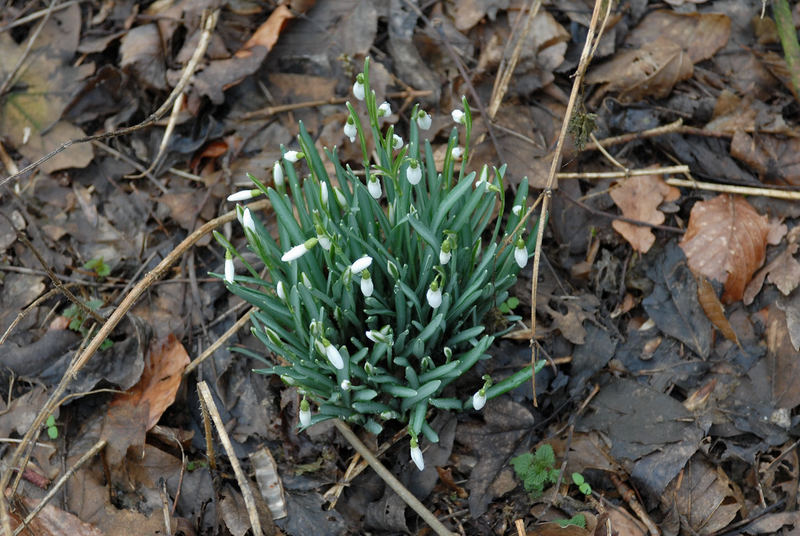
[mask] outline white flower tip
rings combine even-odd
[[[388,101],[384,101],[378,108],[378,117],[381,117],[390,116],[392,112],[391,111],[391,106],[389,102]]]
[[[484,407],[486,402],[486,398],[485,394],[481,394],[480,390],[474,394],[472,398],[472,402],[474,410],[480,410]]]
[[[226,255],[224,266],[224,277],[226,282],[230,284],[234,282],[235,273],[235,269],[233,259],[230,255]]]
[[[427,130],[431,127],[432,119],[430,115],[426,112],[420,111],[417,118],[417,124],[420,129]]]
[[[442,250],[440,250],[439,256],[440,264],[443,265],[447,265],[451,258],[451,252],[446,252]]]
[[[327,183],[323,182],[322,181],[320,185],[321,199],[323,204],[327,204],[328,202],[328,190]]]
[[[311,419],[311,411],[308,409],[305,410],[301,409],[299,413],[299,417],[300,423],[303,427],[306,427],[310,425]]]
[[[392,145],[394,150],[398,150],[402,148],[403,146],[403,141],[402,137],[396,134],[393,134],[393,143]]]
[[[255,224],[251,212],[249,208],[245,208],[242,218],[242,224],[244,227],[252,232],[255,232]]]
[[[422,173],[421,166],[417,165],[416,167],[408,166],[406,173],[406,177],[408,181],[411,185],[416,185],[421,181]]]
[[[376,179],[377,180],[372,180],[368,181],[367,187],[370,194],[374,199],[379,199],[382,194],[382,190],[380,182]]]
[[[372,295],[374,290],[374,285],[372,280],[370,276],[370,278],[362,278],[360,284],[361,289],[362,293],[366,298]]]
[[[451,116],[454,122],[460,124],[464,124],[465,122],[465,115],[463,111],[459,109],[455,109],[451,112]]]
[[[514,253],[516,262],[520,268],[524,268],[526,266],[528,259],[528,253],[526,248],[522,247],[516,247]]]
[[[239,191],[229,195],[227,198],[227,201],[232,202],[243,201],[248,200],[256,196],[261,191],[249,189],[251,190],[245,190]]]
[[[289,251],[285,252],[281,258],[282,262],[290,262],[297,259],[301,257],[308,252],[308,248],[303,244],[299,244],[299,245],[292,247]]]
[[[328,359],[331,363],[336,369],[340,370],[344,368],[344,364],[343,359],[339,351],[336,347],[330,344],[325,347],[326,355]]]
[[[429,306],[434,309],[438,308],[442,302],[442,294],[441,289],[434,290],[429,288],[426,294],[426,296]]]
[[[284,183],[284,174],[282,166],[280,162],[276,161],[273,166],[273,182],[276,187],[281,187]]]
[[[419,471],[423,471],[425,466],[424,461],[423,455],[421,449],[416,445],[410,448],[410,452],[411,458],[417,467]]]
[[[330,250],[332,244],[330,239],[326,236],[322,235],[318,235],[317,237],[319,245],[326,251]]]
[[[351,268],[351,273],[358,275],[364,270],[370,267],[373,261],[372,257],[365,255],[352,263]]]
[[[363,101],[365,97],[365,88],[364,84],[357,80],[356,81],[353,86],[353,93],[355,97],[359,100]]]
[[[340,386],[342,390],[347,391],[351,388],[352,385],[350,381],[346,379],[341,382]]]
[[[512,208],[512,213],[517,216],[519,215],[522,209],[522,206],[520,205],[514,205]]]
[[[451,154],[454,159],[458,159],[462,156],[463,152],[463,149],[459,146],[457,146],[452,149]]]
[[[290,162],[294,163],[304,156],[303,154],[297,151],[288,151],[283,155],[284,159]]]
[[[287,297],[285,286],[283,282],[284,281],[278,281],[276,288],[276,293],[279,298],[283,301],[285,301]]]

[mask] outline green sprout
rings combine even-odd
[[[230,195],[229,201],[245,201],[257,195],[267,195],[277,220],[277,241],[249,208],[236,206],[248,245],[266,269],[267,278],[259,274],[260,266],[252,266],[222,234],[214,233],[226,254],[223,278],[230,291],[255,306],[252,331],[270,352],[267,356],[241,348],[233,349],[265,363],[260,373],[277,375],[288,385],[297,387],[307,405],[301,412],[301,428],[335,417],[359,425],[377,435],[390,420],[408,428],[415,445],[418,435],[436,443],[438,436],[428,424],[429,409],[462,410],[472,408],[472,398],[461,399],[450,385],[481,360],[489,359],[488,350],[498,333],[487,329],[486,315],[509,299],[509,290],[531,254],[536,235],[535,228],[528,233],[521,210],[506,212],[503,182],[506,167],[483,168],[479,176],[467,170],[473,119],[466,98],[452,115],[456,123],[450,132],[442,169],[436,169],[432,145],[419,135],[431,125],[431,116],[416,106],[412,109],[406,141],[386,121],[393,113],[389,102],[378,104],[369,84],[369,59],[353,85],[354,96],[366,106],[368,120],[364,122],[351,103],[347,103],[349,115],[343,126],[345,136],[361,148],[362,168],[358,173],[340,161],[336,147],[321,154],[302,122],[299,126],[298,151],[282,148],[283,158],[275,164],[269,185],[250,174],[255,188]],[[488,400],[531,380],[530,366],[485,390]],[[513,206],[525,206],[529,182],[523,178],[517,189]],[[237,263],[248,274],[236,273]]]
[[[513,310],[520,304],[519,299],[513,296],[511,296],[504,302],[499,305],[498,308],[502,313],[507,314],[511,314]]]
[[[68,308],[64,310],[63,314],[69,321],[68,328],[73,331],[80,333],[84,337],[88,336],[90,330],[85,326],[87,318],[83,310],[75,304],[71,304]],[[86,306],[93,311],[97,311],[103,304],[102,300],[94,299],[86,302]],[[101,351],[110,348],[114,344],[110,339],[105,339],[101,344],[99,348]]]
[[[585,480],[581,473],[573,472],[572,475],[572,479],[575,484],[583,494],[587,496],[591,495],[592,491],[591,487]]]
[[[83,265],[83,268],[89,270],[93,271],[97,278],[102,278],[108,276],[110,273],[110,269],[109,265],[104,262],[103,257],[95,258],[90,260]]]
[[[523,481],[524,487],[534,499],[540,497],[546,484],[554,484],[558,479],[560,471],[554,468],[555,464],[555,457],[552,447],[548,444],[543,444],[533,453],[525,453],[512,459],[511,463],[518,477]]]
[[[56,440],[59,435],[58,429],[55,422],[55,418],[53,415],[49,415],[45,423],[48,435],[51,440]]]

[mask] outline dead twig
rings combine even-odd
[[[210,390],[205,381],[200,381],[197,385],[198,393],[205,409],[207,410],[216,427],[219,438],[227,454],[235,475],[248,513],[252,531],[255,536],[262,536],[262,531],[260,521],[251,487],[235,453],[221,417],[212,397]],[[207,436],[207,443],[210,443],[210,432]]]
[[[613,146],[628,143],[634,141],[652,138],[670,134],[681,134],[721,138],[731,138],[733,134],[721,132],[715,132],[684,125],[682,118],[676,121],[668,124],[643,131],[624,134],[603,139],[598,142],[594,141],[586,145],[580,152],[598,150],[599,144],[607,148]]]
[[[210,346],[204,351],[184,369],[183,376],[186,377],[200,365],[204,361],[209,357],[229,339],[237,332],[250,320],[250,316],[257,308],[251,308],[240,318],[223,334]]]
[[[672,178],[665,181],[668,184],[674,186],[721,192],[753,196],[760,196],[790,200],[800,200],[800,191],[794,191],[732,185],[705,182]]]
[[[2,27],[0,27],[0,33],[3,33],[16,27],[26,24],[44,16],[48,16],[52,13],[63,10],[73,5],[90,1],[88,0],[71,0],[53,7],[49,7],[32,13]]]
[[[345,438],[392,490],[400,496],[406,504],[412,508],[432,529],[438,536],[453,536],[452,532],[447,529],[432,513],[378,460],[345,423],[338,419],[334,419],[334,425]]]
[[[690,170],[689,166],[681,165],[679,166],[672,166],[660,168],[656,168],[635,170],[624,168],[619,171],[599,172],[586,172],[574,173],[562,172],[557,174],[557,179],[588,179],[623,178],[635,176],[657,175],[666,174],[689,174]],[[684,181],[691,184],[695,184],[695,181]]]
[[[29,305],[19,312],[17,316],[0,338],[0,345],[4,344],[10,334],[16,326],[29,312],[54,295],[60,292],[60,289],[52,289],[38,298]],[[65,287],[69,285],[65,285]]]
[[[551,167],[545,189],[535,246],[531,290],[531,331],[535,335],[536,328],[536,296],[538,285],[538,278],[544,230],[557,173],[561,165],[563,149],[570,122],[581,88],[584,75],[591,59],[591,51],[596,38],[598,42],[601,37],[613,3],[609,1],[596,0],[588,30],[586,39],[575,75],[562,126],[553,155]],[[535,336],[530,339],[531,351],[531,368],[535,368],[536,356]],[[536,375],[534,373],[531,378],[533,393],[533,405],[538,408],[535,380]],[[600,28],[595,39],[599,17],[605,5],[604,23]]]
[[[13,175],[0,179],[0,186],[35,169],[43,163],[75,144],[98,141],[129,134],[148,127],[160,119],[173,104],[178,95],[182,93],[195,70],[198,63],[206,51],[219,16],[220,9],[209,12],[208,10],[204,11],[203,29],[199,43],[192,57],[184,68],[179,81],[163,104],[144,121],[136,125],[104,133],[66,141],[58,147]]]
[[[170,267],[191,247],[199,240],[213,230],[224,224],[236,220],[236,210],[227,213],[204,224],[189,235],[151,271],[147,273],[141,281],[134,286],[83,350],[71,364],[24,436],[22,442],[14,451],[8,464],[8,468],[0,479],[0,489],[5,489],[10,482],[15,469],[23,459],[27,463],[29,447],[47,417],[53,412],[66,389],[107,337],[148,288],[165,274]],[[0,514],[6,536],[12,536],[6,501],[0,499]],[[266,199],[249,204],[250,210],[260,210],[269,205]],[[18,474],[12,486],[12,497],[15,492],[21,478]]]

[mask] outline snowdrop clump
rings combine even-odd
[[[302,123],[299,128],[299,150],[282,150],[283,157],[272,167],[272,187],[251,175],[255,188],[230,195],[230,202],[241,202],[266,194],[277,222],[277,241],[250,210],[240,205],[236,209],[249,247],[263,265],[251,266],[219,232],[214,235],[226,251],[222,278],[229,290],[258,308],[252,315],[252,331],[269,352],[264,356],[241,350],[264,363],[261,373],[278,375],[286,384],[297,387],[302,396],[299,417],[301,428],[335,417],[359,425],[376,434],[393,420],[409,427],[411,458],[421,471],[424,466],[420,438],[436,443],[438,436],[427,422],[429,409],[480,410],[486,402],[531,378],[530,366],[494,385],[488,377],[480,390],[464,401],[450,385],[484,358],[497,333],[488,332],[483,318],[505,301],[520,269],[526,265],[535,235],[522,220],[528,189],[527,178],[520,183],[511,210],[505,210],[504,168],[483,168],[476,184],[476,172],[468,172],[472,119],[466,98],[451,115],[454,121],[441,171],[435,168],[432,145],[419,134],[431,127],[432,115],[416,106],[412,111],[408,130],[402,138],[387,121],[393,113],[389,102],[378,103],[369,83],[369,59],[353,84],[353,95],[366,109],[369,120],[364,124],[351,103],[347,103],[348,117],[342,127],[346,139],[361,146],[363,172],[357,174],[339,160],[336,147],[320,154]],[[372,161],[365,143],[373,139],[378,161]],[[249,273],[235,274],[234,259]]]

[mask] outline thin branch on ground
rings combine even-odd
[[[668,185],[712,191],[752,196],[761,196],[795,201],[800,200],[800,191],[792,191],[767,188],[741,186],[697,181],[671,178],[665,181]]]
[[[160,263],[132,288],[120,304],[111,314],[108,319],[71,364],[24,436],[23,440],[13,453],[6,469],[0,478],[0,489],[6,489],[16,468],[27,463],[30,445],[48,416],[52,414],[66,389],[112,331],[148,288],[165,274],[172,265],[179,260],[186,251],[207,234],[226,223],[236,220],[236,211],[233,210],[206,223],[194,231],[163,259]],[[6,500],[0,500],[0,515],[7,536],[12,536]],[[268,200],[261,200],[249,205],[251,210],[259,210],[268,206]],[[21,476],[21,471],[14,480],[12,487],[12,496],[16,492]]]
[[[453,536],[453,533],[446,528],[433,513],[424,506],[374,455],[345,423],[338,419],[333,419],[334,425],[345,438],[394,492],[424,520],[438,536]]]
[[[77,144],[108,139],[132,133],[141,130],[150,126],[160,119],[173,104],[178,95],[182,93],[203,56],[210,42],[213,31],[219,17],[220,9],[210,12],[204,11],[203,29],[199,43],[192,57],[184,68],[180,79],[164,103],[144,121],[131,127],[127,127],[109,132],[66,141],[55,149],[24,168],[13,175],[0,179],[1,186],[34,170],[42,164],[72,146]]]
[[[215,342],[205,350],[184,369],[183,374],[184,377],[188,375],[192,372],[204,361],[223,345],[250,320],[250,315],[258,309],[254,307],[249,310],[231,326],[228,330],[215,340]]]
[[[631,170],[626,168],[619,171],[599,172],[581,172],[577,173],[561,172],[556,175],[558,179],[590,179],[623,178],[635,176],[657,175],[668,174],[689,174],[690,170],[689,166],[682,165],[678,166],[673,166],[658,168]],[[693,184],[695,181],[685,181]]]

